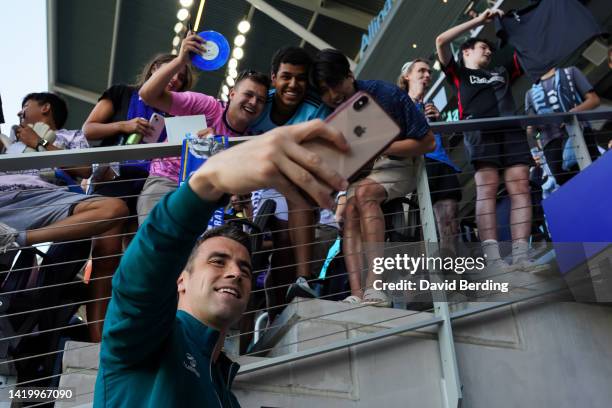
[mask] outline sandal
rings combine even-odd
[[[351,295],[341,301],[344,303],[355,304],[360,304],[362,303],[362,299],[360,297],[353,295]]]
[[[365,290],[362,302],[362,304],[367,304],[378,307],[391,307],[391,300],[385,292],[371,288],[366,290]]]

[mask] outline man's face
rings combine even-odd
[[[26,101],[18,115],[20,119],[20,125],[34,124],[38,122],[46,122],[46,113],[49,113],[50,108],[49,104],[41,104],[34,99],[30,99]]]
[[[341,104],[346,100],[353,96],[356,92],[354,84],[354,78],[352,74],[348,74],[350,75],[332,88],[323,82],[319,83],[319,88],[322,101],[328,106],[333,109],[337,108]]]
[[[295,108],[304,100],[306,93],[308,78],[306,67],[302,65],[296,65],[288,63],[281,63],[277,72],[271,75],[272,85],[276,91],[276,101],[286,108]]]
[[[431,83],[431,69],[427,63],[420,61],[416,62],[410,67],[411,69],[405,76],[409,83],[410,84],[420,84],[424,88],[428,88]]]
[[[229,97],[230,102],[228,110],[228,114],[230,123],[239,123],[250,124],[260,115],[264,107],[267,95],[267,90],[265,86],[247,78],[238,83],[230,92]]]
[[[477,42],[472,49],[467,49],[463,51],[463,58],[467,65],[471,65],[476,66],[480,68],[486,68],[489,64],[491,60],[492,52],[490,48],[486,43],[482,42]]]
[[[251,289],[251,276],[252,270],[249,253],[245,247],[233,239],[222,237],[214,237],[208,239],[201,244],[193,261],[190,272],[184,271],[178,281],[180,308],[188,312],[201,321],[219,330],[226,329],[232,324],[239,320],[246,309]]]

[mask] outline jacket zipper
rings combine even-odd
[[[213,385],[213,389],[217,398],[219,405],[220,408],[223,408],[223,405],[219,395],[218,396],[218,392],[216,390],[215,384],[212,373],[212,360],[211,358],[209,368],[209,372],[210,380]]]

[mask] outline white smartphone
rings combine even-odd
[[[163,116],[157,113],[153,113],[149,121],[150,125],[154,128],[151,134],[143,139],[143,143],[155,143],[159,141],[159,138],[165,126],[165,120]]]

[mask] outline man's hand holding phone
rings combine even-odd
[[[333,207],[332,191],[343,190],[349,186],[346,180],[316,154],[307,150],[302,143],[318,139],[327,142],[338,152],[347,152],[349,148],[342,134],[337,130],[319,120],[313,120],[295,125],[278,127],[252,140],[235,146],[209,158],[203,166],[190,178],[189,183],[192,188],[200,197],[209,201],[216,201],[225,193],[246,194],[262,188],[274,188],[286,197],[288,201],[302,200],[302,192],[311,197],[322,207],[329,208]]]
[[[337,108],[326,120],[328,124],[342,133],[351,148],[349,152],[343,153],[323,141],[318,140],[304,144],[308,149],[315,153],[329,166],[348,180],[353,181],[359,178],[362,170],[394,142],[399,135],[401,129],[368,93],[358,92]]]

